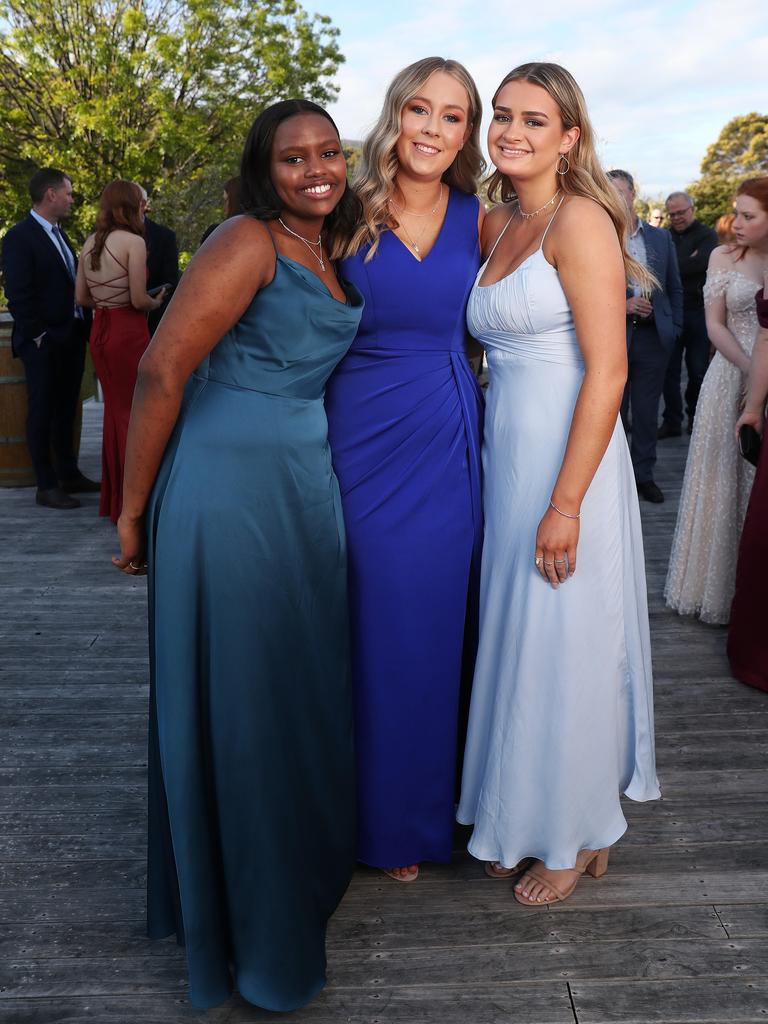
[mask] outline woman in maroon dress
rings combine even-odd
[[[146,313],[161,306],[164,292],[153,297],[146,292],[147,258],[142,215],[143,197],[139,186],[127,180],[117,179],[105,187],[101,197],[95,232],[86,240],[78,268],[76,299],[80,305],[95,307],[90,343],[93,364],[104,394],[104,414],[100,513],[116,523],[122,507],[122,482],[127,432],[139,361],[150,340]]]
[[[728,643],[728,652],[732,673],[738,680],[768,692],[768,617],[765,612],[768,602],[768,589],[765,582],[768,575],[768,442],[765,429],[765,412],[768,399],[768,258],[764,288],[756,296],[758,319],[761,328],[756,340],[751,361],[748,391],[744,410],[737,424],[737,433],[744,424],[753,426],[762,436],[763,440],[759,462],[746,517],[739,550],[735,595],[732,607]],[[768,177],[761,179],[765,188],[764,216],[768,217]]]

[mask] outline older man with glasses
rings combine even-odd
[[[672,192],[666,200],[666,209],[670,224],[672,240],[675,246],[683,289],[683,329],[676,343],[668,365],[664,386],[664,404],[663,421],[658,433],[659,439],[680,436],[682,432],[683,406],[681,395],[681,373],[684,353],[688,379],[685,395],[688,419],[687,430],[691,433],[699,391],[709,363],[709,342],[705,321],[703,290],[709,258],[713,249],[719,244],[715,231],[695,219],[693,199],[685,192]]]

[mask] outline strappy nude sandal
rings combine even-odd
[[[609,855],[609,847],[594,851],[590,851],[590,857],[571,885],[564,891],[557,888],[552,881],[539,874],[534,870],[526,871],[528,877],[541,884],[556,895],[549,898],[545,897],[533,900],[527,898],[521,893],[515,890],[513,894],[516,901],[522,905],[530,907],[537,907],[566,900],[574,891],[582,875],[587,872],[596,879],[602,877],[607,870]]]
[[[516,866],[511,868],[506,868],[499,861],[485,862],[485,872],[490,878],[497,879],[506,879],[522,872],[533,859],[527,857],[520,860]]]
[[[414,870],[403,876],[395,874],[396,868],[388,869],[381,869],[384,873],[394,880],[399,882],[403,882],[407,883],[415,881],[418,877],[419,871],[418,864]]]

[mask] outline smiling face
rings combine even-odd
[[[735,216],[732,229],[738,245],[757,247],[764,249],[768,246],[768,213],[756,198],[746,195],[738,195],[734,204]]]
[[[455,77],[443,71],[436,71],[423,84],[416,95],[405,104],[401,113],[401,130],[395,148],[401,171],[413,178],[438,181],[452,164],[471,131],[470,104],[466,89]]]
[[[284,213],[288,213],[299,219],[311,220],[324,217],[331,213],[341,199],[346,187],[346,165],[340,141],[330,121],[321,115],[309,112],[292,115],[280,123],[275,131],[270,160],[270,176],[275,190],[282,204]]]
[[[505,84],[496,95],[493,117],[488,134],[488,146],[490,157],[499,171],[513,181],[530,180],[554,170],[561,154],[566,154],[572,149],[579,137],[579,127],[564,130],[558,105],[544,88],[528,81],[516,79]]]

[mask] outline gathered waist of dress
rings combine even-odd
[[[348,350],[345,360],[355,356],[360,356],[368,358],[395,358],[405,356],[416,356],[439,359],[449,359],[453,356],[466,356],[465,345],[461,343],[454,347],[437,348],[421,347],[415,344],[411,347],[405,346],[360,346],[356,344]]]
[[[272,392],[263,388],[244,384],[238,382],[222,380],[214,377],[193,373],[192,380],[201,385],[211,385],[267,399],[307,405],[314,405],[323,402],[323,395],[310,397],[294,395],[283,392]]]
[[[582,353],[575,339],[571,342],[564,341],[562,336],[549,338],[544,334],[523,334],[513,335],[508,332],[499,332],[485,331],[477,339],[486,350],[489,359],[519,358],[558,364],[583,369],[584,365]]]

